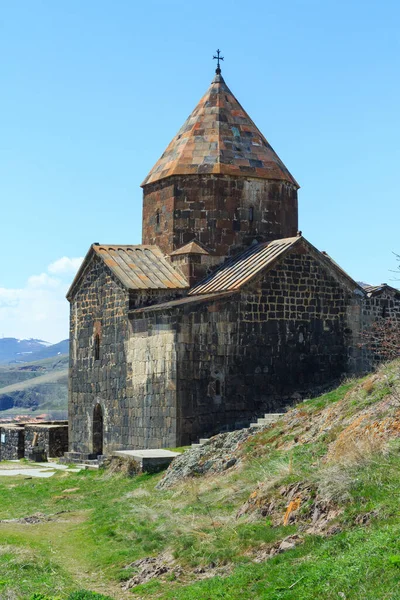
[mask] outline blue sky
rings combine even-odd
[[[223,72],[226,82],[300,184],[300,229],[313,244],[329,253],[356,279],[378,284],[395,276],[389,271],[397,266],[393,251],[400,252],[400,206],[397,179],[400,164],[399,109],[400,4],[394,1],[322,0],[254,1],[250,3],[206,0],[201,2],[149,0],[140,3],[130,0],[15,0],[1,4],[0,23],[1,86],[0,103],[0,187],[1,209],[0,336],[39,337],[55,342],[67,336],[68,303],[62,298],[78,264],[92,242],[141,243],[141,182],[209,85],[214,73],[213,54],[218,46],[225,57]]]

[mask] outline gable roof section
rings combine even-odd
[[[399,290],[385,283],[378,285],[375,286],[367,284],[361,284],[368,297],[374,297],[379,295],[384,291],[395,294],[399,294],[400,292]]]
[[[319,251],[301,236],[280,239],[269,242],[254,244],[242,253],[228,260],[209,276],[191,288],[189,292],[190,296],[227,291],[234,291],[241,288],[263,270],[272,268],[278,260],[291,251],[300,244],[304,244],[313,255],[318,260],[334,271],[339,278],[346,281],[348,286],[363,293],[360,286],[330,258]]]
[[[209,255],[210,253],[205,247],[196,240],[192,240],[192,241],[170,253],[170,256],[174,256],[190,254],[194,254]]]
[[[144,186],[174,175],[218,174],[255,177],[265,179],[287,181],[299,188],[296,181],[260,131],[232,93],[221,75],[217,74],[205,94],[152,169],[142,184]]]
[[[91,259],[95,256],[99,257],[127,290],[164,289],[184,289],[189,287],[184,277],[171,266],[157,246],[109,245],[92,244],[67,294],[68,300],[72,297],[79,286],[80,282],[90,263]]]

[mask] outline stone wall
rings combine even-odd
[[[246,372],[252,367],[254,376],[252,392],[262,403],[273,400],[287,403],[293,395],[298,398],[313,395],[354,369],[355,356],[349,356],[349,351],[358,332],[359,321],[351,319],[351,315],[358,316],[363,294],[340,278],[328,264],[323,264],[302,248],[281,260],[277,267],[251,284],[241,295],[240,333],[242,342],[240,351],[241,361]]]
[[[361,304],[361,296],[354,293],[347,281],[340,281],[328,265],[322,266],[312,255],[299,252],[287,256],[276,269],[264,274],[236,294],[194,303],[188,299],[177,306],[155,309],[150,318],[176,334],[177,445],[186,444],[199,438],[222,430],[243,427],[265,412],[274,412],[299,399],[320,392],[349,371],[348,343],[353,339],[353,324],[349,316]],[[148,403],[157,406],[158,400],[153,397]],[[147,310],[147,322],[151,321]]]
[[[211,175],[191,176],[176,176],[145,186],[143,200],[143,244],[156,244],[167,254],[196,238],[219,256],[234,254],[248,245],[252,240],[265,241],[296,235],[298,227],[297,191],[294,185],[286,182],[251,178]]]
[[[366,326],[380,319],[400,319],[400,292],[391,288],[386,288],[380,293],[366,298],[363,307],[363,313]]]
[[[99,404],[103,416],[104,452],[125,447],[129,436],[129,425],[127,420],[126,391],[127,367],[125,348],[127,321],[126,315],[129,305],[129,294],[98,257],[94,258],[76,295],[72,300],[70,306],[70,363],[69,386],[69,421],[70,431],[69,448],[73,452],[91,453],[93,448],[93,421],[95,405]],[[96,336],[98,336],[98,358],[96,354]]]
[[[24,438],[25,434],[23,426],[11,425],[0,425],[0,460],[16,460],[24,458]]]
[[[382,291],[368,297],[364,300],[362,315],[364,332],[360,337],[360,341],[362,345],[365,365],[366,370],[371,369],[378,364],[383,361],[395,358],[396,354],[396,340],[399,336],[400,318],[400,292],[390,287],[385,287]],[[385,340],[389,343],[384,345]]]
[[[68,424],[25,424],[25,430],[24,449],[25,457],[28,458],[30,454],[35,433],[37,433],[37,444],[45,449],[45,451],[48,458],[53,458],[62,457],[68,450]]]
[[[129,398],[129,421],[131,429],[130,448],[161,448],[176,446],[177,437],[176,420],[176,362],[175,333],[176,321],[173,315],[167,316],[157,313],[153,315],[139,315],[131,320],[131,332],[127,347],[127,360],[132,378],[127,391]]]
[[[167,441],[172,439],[169,400],[163,408],[159,388],[163,385],[164,375],[158,353],[163,351],[163,344],[151,334],[141,332],[136,346],[129,342],[131,331],[128,321],[128,310],[173,299],[182,295],[185,290],[142,290],[127,292],[100,259],[95,257],[70,307],[70,365],[69,396],[70,452],[93,453],[93,423],[95,406],[100,404],[103,421],[103,452],[108,454],[115,450],[131,448],[158,447],[169,445]],[[157,408],[149,406],[148,387],[157,399]],[[154,378],[147,380],[141,369],[147,369],[146,373],[154,371]],[[96,335],[98,340],[98,358],[96,358]],[[170,351],[170,343],[167,348],[167,362]],[[149,426],[145,428],[143,423],[148,420]],[[160,426],[163,416],[167,420]]]

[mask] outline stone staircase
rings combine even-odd
[[[201,446],[208,442],[210,438],[200,438],[199,442],[197,443],[192,443],[191,446],[192,448],[196,448]]]
[[[285,413],[267,413],[262,417],[257,419],[257,422],[250,424],[249,428],[254,428],[263,427],[274,423],[284,416]],[[210,440],[210,438],[202,438],[196,443],[192,443],[191,446],[192,448],[196,448],[200,447]]]
[[[285,413],[268,413],[263,415],[265,416],[263,417],[258,419],[256,423],[252,423],[251,422],[250,427],[261,427],[272,424],[276,422],[283,417]]]
[[[87,454],[75,452],[66,452],[63,457],[58,460],[62,464],[74,464],[78,467],[88,469],[97,469],[101,466],[103,461],[106,457],[102,455],[98,456],[94,454]]]

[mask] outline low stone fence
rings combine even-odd
[[[35,434],[37,434],[37,444],[45,449],[46,454],[48,458],[54,458],[63,456],[68,450],[68,421],[54,421],[43,423],[5,424],[0,424],[0,460],[15,460],[29,457]]]

